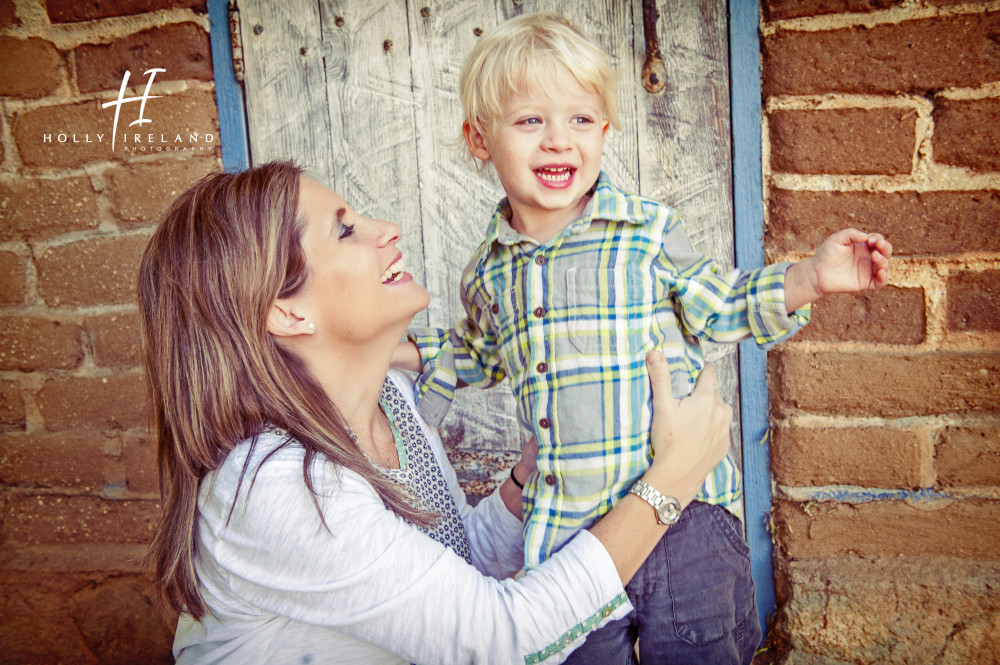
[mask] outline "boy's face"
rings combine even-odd
[[[594,89],[585,89],[567,69],[560,67],[558,79],[545,82],[537,89],[524,91],[509,97],[504,105],[502,117],[485,137],[466,125],[466,138],[473,156],[493,162],[513,209],[513,225],[518,230],[550,237],[581,214],[587,202],[586,193],[597,179],[601,166],[601,153],[608,122],[604,117],[602,99]]]

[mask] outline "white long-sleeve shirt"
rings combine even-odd
[[[510,579],[523,562],[521,522],[509,513],[496,491],[474,508],[468,506],[436,432],[420,421],[468,532],[473,565],[388,510],[368,483],[356,474],[320,460],[311,469],[328,530],[324,528],[302,476],[303,449],[296,445],[286,446],[261,463],[285,438],[265,432],[251,453],[248,440],[235,448],[222,465],[204,480],[199,498],[198,555],[196,567],[209,613],[199,623],[182,614],[175,634],[174,655],[180,665],[213,663],[315,665],[327,663],[447,665],[453,663],[557,663],[582,642],[588,631],[631,610],[609,553],[589,532],[582,532],[551,559],[518,580]],[[413,408],[409,379],[394,373],[392,378]],[[251,461],[230,518],[230,509],[248,453]]]

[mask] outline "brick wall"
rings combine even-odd
[[[772,465],[776,487],[773,517],[779,609],[774,643],[761,660],[808,665],[823,663],[1000,663],[1000,405],[1000,3],[935,0],[763,0],[762,17],[766,247],[770,260],[800,258],[833,230],[849,225],[884,233],[895,246],[892,286],[864,297],[831,297],[816,306],[813,322],[799,337],[769,354],[769,381],[773,422]]]
[[[0,271],[0,584],[0,660],[10,663],[169,663],[173,623],[153,607],[151,589],[135,561],[148,543],[159,507],[154,452],[147,435],[143,383],[138,364],[134,277],[139,255],[160,212],[190,181],[221,166],[205,0],[130,0],[91,2],[64,0],[0,1]],[[122,104],[114,151],[111,145],[114,110],[100,105],[117,98],[125,71],[131,71],[129,96],[142,94],[150,67],[165,67],[156,77],[143,117],[151,123],[131,128],[139,103]]]

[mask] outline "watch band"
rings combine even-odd
[[[664,495],[648,484],[638,479],[628,491],[650,504],[654,509],[658,524],[669,526],[676,523],[680,518],[681,508],[679,501],[673,497]]]

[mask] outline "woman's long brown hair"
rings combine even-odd
[[[238,173],[211,173],[181,195],[165,214],[149,242],[140,264],[138,289],[144,357],[156,437],[163,511],[147,556],[163,600],[176,611],[201,619],[207,610],[200,593],[196,569],[199,486],[207,474],[218,467],[237,444],[246,440],[254,441],[267,423],[285,429],[305,450],[303,477],[319,512],[309,468],[317,456],[364,476],[391,510],[413,523],[427,525],[436,517],[415,507],[407,491],[381,474],[360,452],[339,412],[299,358],[278,345],[266,329],[267,316],[275,299],[294,295],[309,276],[300,240],[304,222],[297,213],[301,169],[288,162],[273,162]]]

